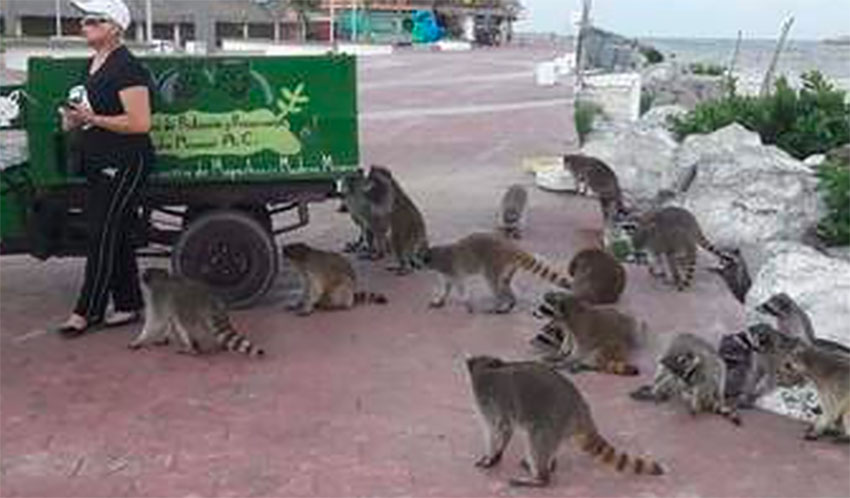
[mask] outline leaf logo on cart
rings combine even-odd
[[[304,86],[302,82],[292,90],[282,88],[280,98],[276,100],[277,110],[259,109],[248,111],[239,110],[222,113],[210,113],[190,110],[180,114],[154,114],[151,133],[158,154],[182,158],[229,155],[236,156],[248,156],[267,150],[286,156],[301,153],[302,143],[290,129],[289,116],[302,112],[303,106],[310,101],[304,93]]]

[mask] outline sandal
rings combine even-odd
[[[103,326],[103,319],[93,319],[80,326],[74,323],[68,323],[72,321],[70,319],[53,330],[64,339],[71,339],[79,337],[87,333],[97,330]]]
[[[80,328],[67,324],[59,327],[55,329],[55,332],[65,339],[71,339],[79,337],[83,335],[89,331],[89,327]]]
[[[140,321],[141,317],[141,313],[137,311],[131,311],[127,312],[116,312],[111,316],[106,318],[102,323],[105,328],[113,328],[128,325]]]

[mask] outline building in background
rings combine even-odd
[[[509,42],[512,36],[512,25],[522,10],[519,0],[151,0],[153,15],[153,39],[170,41],[177,46],[185,46],[187,41],[199,42],[209,47],[220,46],[222,39],[261,39],[283,41],[328,41],[332,24],[337,38],[379,43],[396,43],[415,42],[416,23],[414,14],[418,11],[430,11],[446,37],[491,45]],[[65,0],[3,0],[0,4],[0,29],[7,38],[74,36],[79,34],[79,13]],[[145,41],[145,0],[125,0],[131,11],[134,22],[128,29],[127,39]],[[56,4],[60,10],[61,34],[57,27]],[[331,11],[335,19],[331,23]]]

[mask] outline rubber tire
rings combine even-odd
[[[188,226],[182,231],[172,251],[172,268],[177,275],[207,284],[233,308],[249,307],[262,297],[274,282],[278,269],[278,251],[271,233],[256,218],[256,214],[229,209],[204,212],[188,222]]]

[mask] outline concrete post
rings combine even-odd
[[[173,25],[173,42],[176,48],[181,46],[181,30],[180,23],[176,21]]]
[[[244,39],[248,39],[249,37],[249,25],[247,22],[243,22],[242,29],[243,40]]]
[[[5,31],[4,35],[7,36],[22,37],[22,26],[21,21],[12,3],[8,0],[0,0],[0,12],[5,20]]]
[[[154,32],[153,31],[153,23],[152,4],[152,0],[146,0],[145,8],[146,14],[146,28],[147,40],[149,43],[153,41]]]
[[[200,9],[194,14],[195,34],[195,40],[200,43],[205,44],[207,52],[213,52],[216,48],[216,29],[215,22],[209,11]]]
[[[61,4],[61,0],[55,0],[55,33],[56,37],[62,37],[62,27]]]
[[[475,21],[473,15],[466,15],[463,19],[463,39],[470,42],[474,42],[475,40],[474,32],[475,28]]]
[[[274,21],[273,25],[274,31],[274,42],[276,43],[280,42],[281,32],[279,19],[275,18]]]

